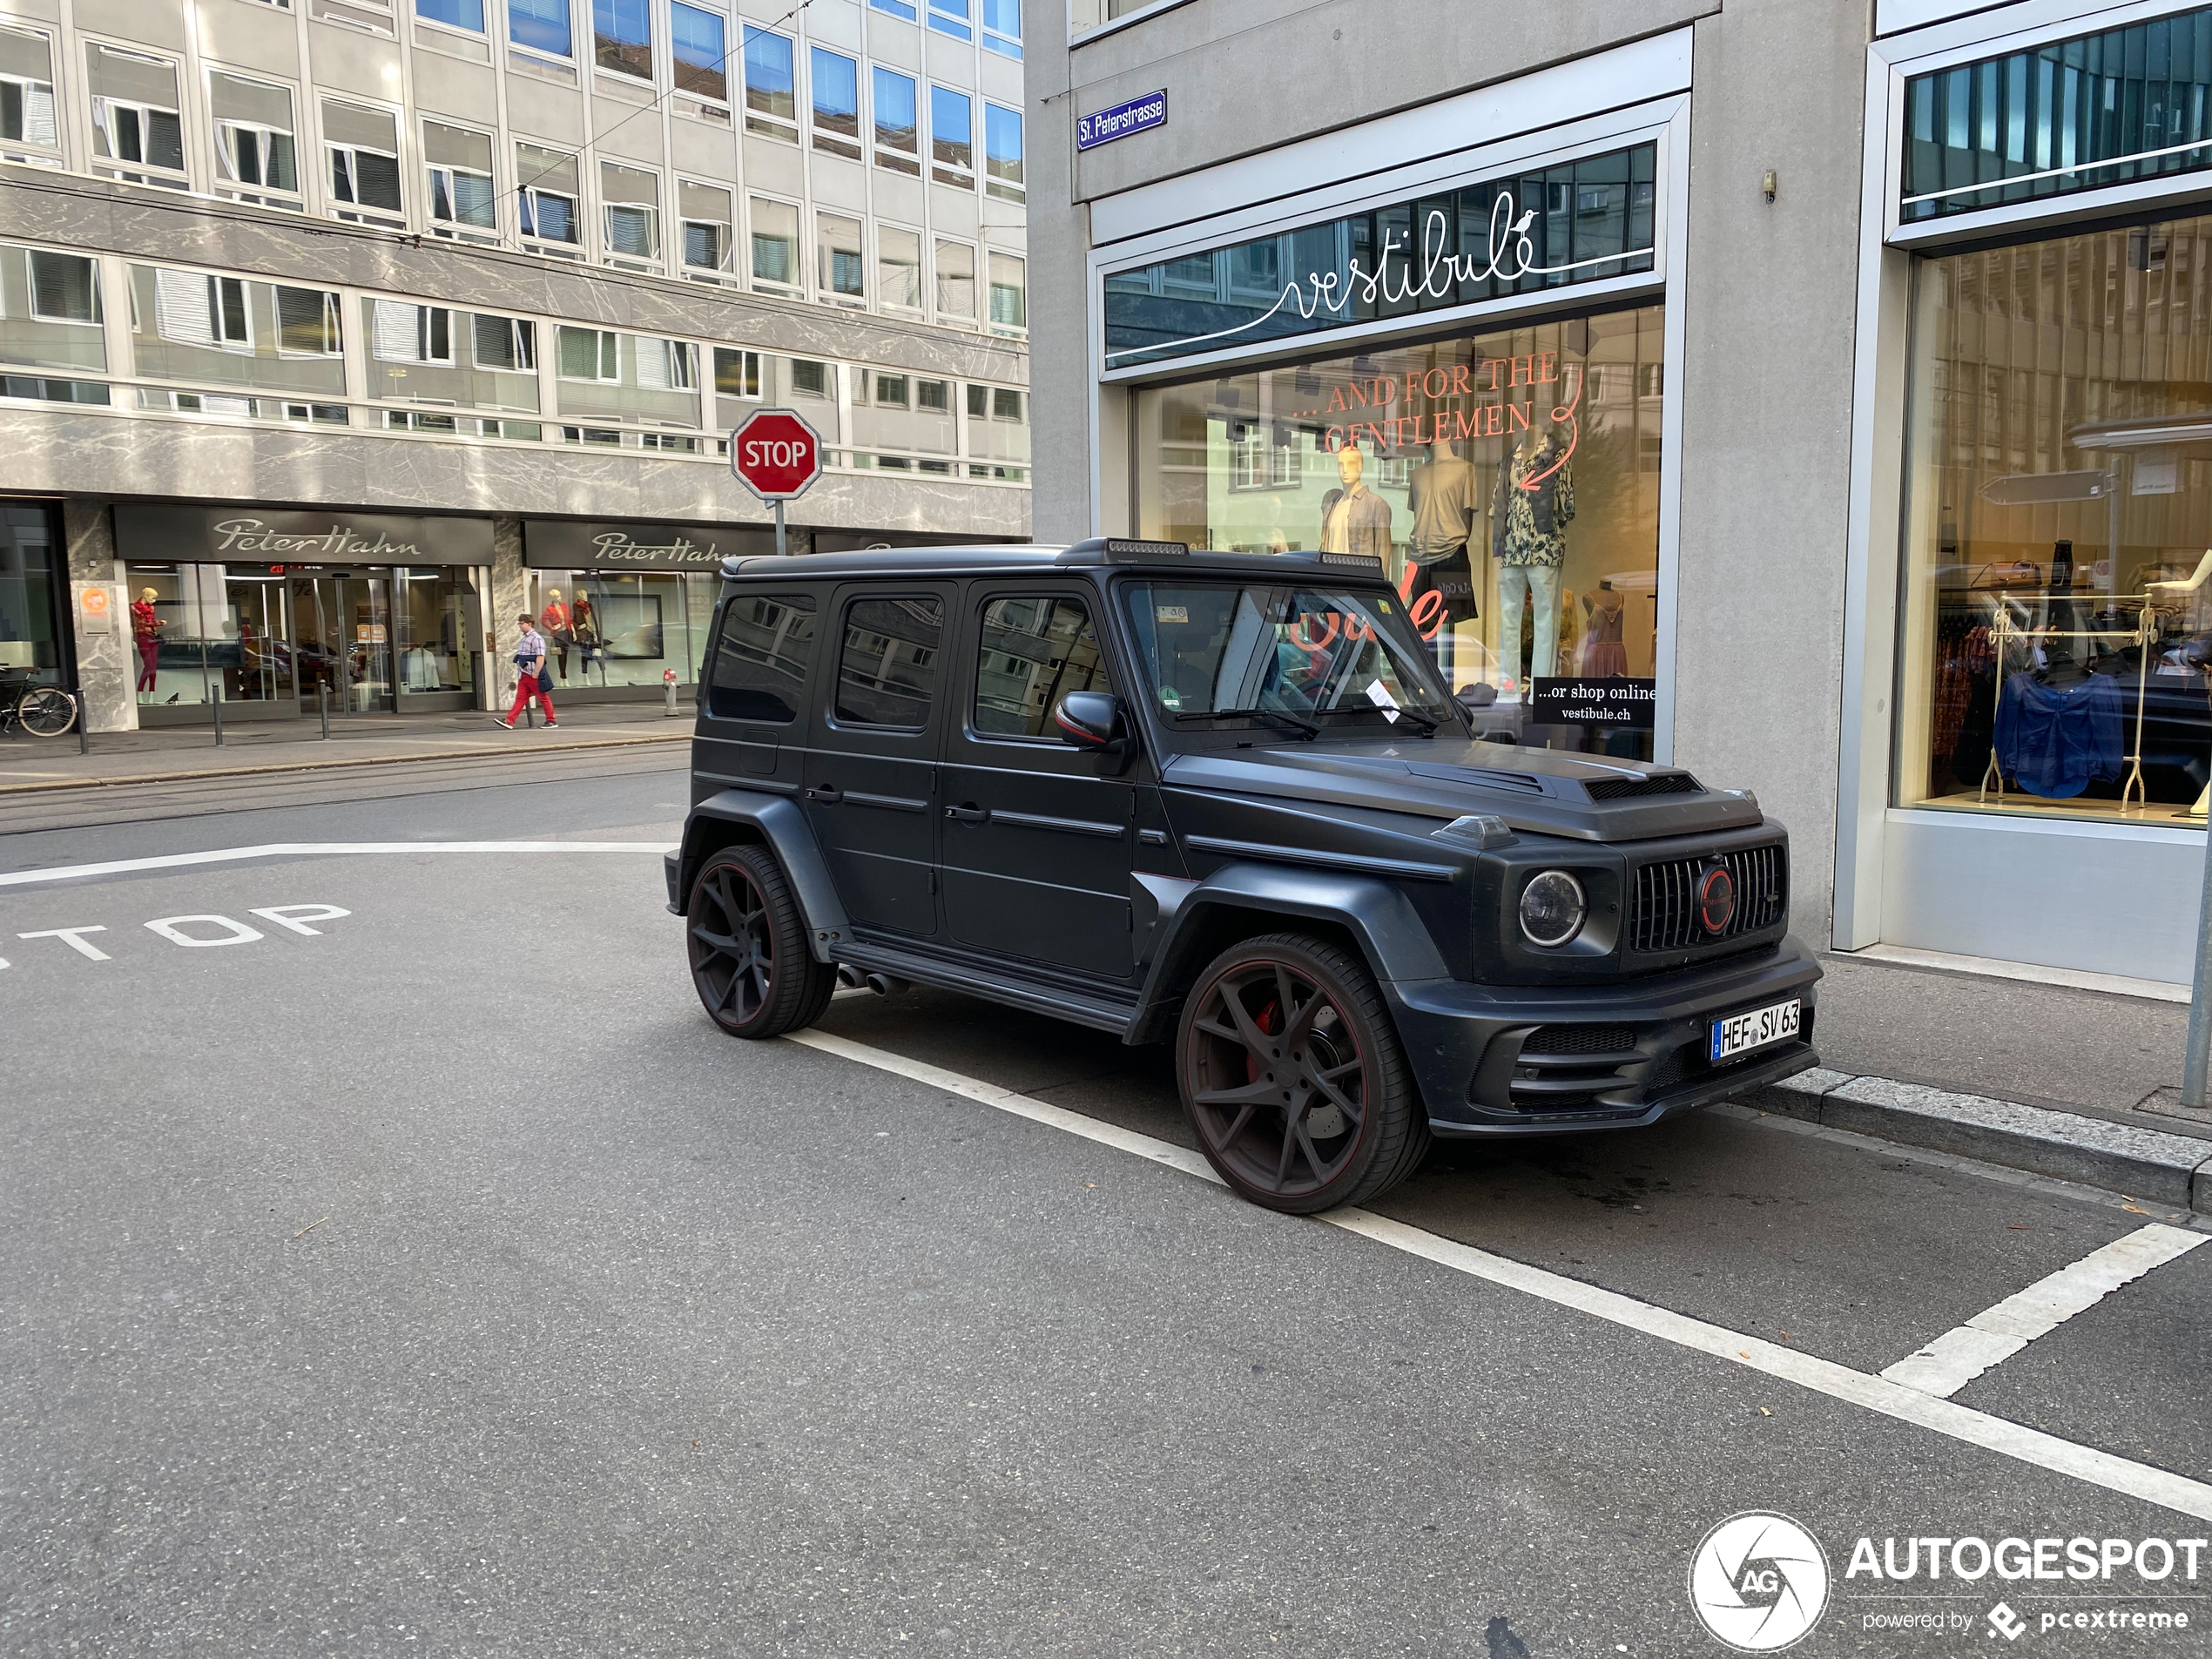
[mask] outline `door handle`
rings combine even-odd
[[[970,826],[983,825],[992,816],[988,809],[981,809],[970,806],[957,806],[946,808],[947,817]]]
[[[843,799],[843,791],[835,786],[808,787],[804,792],[806,799],[825,805],[836,805]]]

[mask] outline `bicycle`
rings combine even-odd
[[[70,732],[79,718],[79,705],[76,696],[54,687],[20,684],[13,687],[0,684],[0,733],[10,732],[17,725],[35,738],[57,738]]]

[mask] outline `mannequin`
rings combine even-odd
[[[580,670],[587,678],[595,657],[604,657],[603,645],[597,625],[595,610],[588,596],[581,589],[574,592],[570,612],[573,636],[581,653]]]
[[[1587,624],[1580,663],[1580,674],[1591,678],[1625,677],[1629,671],[1629,661],[1622,637],[1624,597],[1611,589],[1609,582],[1602,582],[1598,590],[1585,593],[1581,602]]]
[[[567,677],[567,649],[574,641],[570,610],[563,603],[561,589],[550,589],[548,601],[541,615],[540,624],[556,657],[558,675],[564,680]]]
[[[146,586],[130,607],[132,634],[140,661],[135,685],[136,691],[145,692],[154,690],[157,677],[160,630],[165,625],[158,617],[155,607],[158,590]]]
[[[1328,491],[1322,502],[1322,551],[1359,554],[1383,559],[1386,568],[1391,547],[1391,509],[1387,502],[1367,489],[1363,482],[1364,455],[1355,445],[1347,443],[1336,453],[1341,488]]]
[[[1521,691],[1518,650],[1523,605],[1533,599],[1534,624],[1528,672],[1530,678],[1552,678],[1556,667],[1561,571],[1565,555],[1565,526],[1575,516],[1570,467],[1564,463],[1566,450],[1554,427],[1532,422],[1502,459],[1494,500],[1493,550],[1500,564],[1500,644],[1507,658],[1505,679],[1513,690]]]
[[[1479,618],[1478,590],[1467,547],[1476,516],[1477,488],[1474,466],[1459,457],[1451,441],[1440,439],[1431,448],[1431,459],[1412,471],[1408,502],[1415,520],[1406,550],[1411,570],[1405,596],[1410,607],[1421,594],[1433,590],[1441,597],[1442,609],[1433,614],[1433,654],[1448,676],[1455,657],[1457,624]]]

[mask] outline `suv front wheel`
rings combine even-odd
[[[819,1019],[836,989],[835,969],[812,957],[805,918],[775,856],[763,846],[744,846],[722,849],[710,856],[694,880],[686,915],[688,956],[695,987],[706,1010],[724,1031],[740,1039],[766,1039],[810,1025]]]
[[[1177,1036],[1177,1073],[1184,1108],[1205,1155],[1232,1190],[1257,1204],[1290,1213],[1312,1213],[1372,1198],[1411,1175],[1428,1146],[1426,1116],[1383,998],[1365,963],[1351,952],[1312,936],[1285,934],[1245,940],[1225,951],[1204,970],[1185,1002]]]

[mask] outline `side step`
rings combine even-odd
[[[1125,1036],[1137,1012],[1138,998],[1135,993],[1055,986],[875,941],[856,941],[838,949],[838,960],[859,968],[973,995]]]

